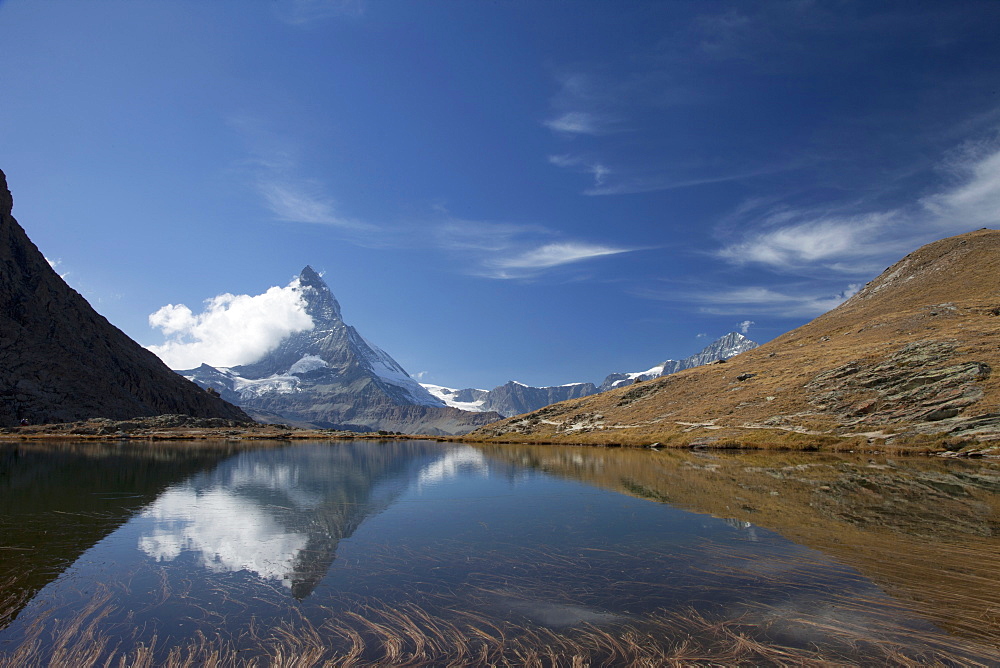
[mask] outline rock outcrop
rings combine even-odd
[[[33,423],[69,422],[95,417],[122,419],[168,413],[243,421],[251,420],[243,411],[176,375],[156,357],[103,318],[55,272],[12,215],[13,200],[4,175],[0,171],[0,426],[11,426],[23,419]]]

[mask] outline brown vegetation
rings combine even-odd
[[[385,431],[360,433],[333,429],[304,429],[281,424],[250,423],[214,418],[196,418],[184,415],[161,415],[156,417],[125,420],[114,420],[99,418],[76,422],[48,424],[9,428],[0,428],[0,442],[25,441],[102,441],[134,440],[165,441],[310,440],[399,439],[421,438]]]
[[[504,442],[733,447],[750,447],[983,452],[996,449],[1000,439],[1000,356],[1000,231],[984,229],[929,244],[896,263],[841,306],[759,348],[728,360],[553,406],[495,423],[470,434],[465,440]]]

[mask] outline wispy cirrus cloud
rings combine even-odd
[[[534,278],[549,269],[607,256],[630,252],[636,249],[566,239],[561,235],[541,225],[524,225],[453,219],[433,226],[437,246],[461,257],[468,273],[481,277],[499,279]]]
[[[565,168],[574,168],[578,170],[590,174],[594,180],[593,188],[600,188],[604,186],[608,178],[614,171],[599,161],[569,154],[558,154],[548,156],[549,162],[554,165]]]
[[[760,212],[749,206],[741,208],[739,216],[744,231],[717,251],[716,256],[734,264],[755,264],[782,271],[810,271],[820,268],[846,273],[863,274],[869,272],[901,254],[942,236],[968,231],[979,227],[1000,225],[1000,145],[995,141],[960,149],[948,159],[945,166],[952,180],[937,191],[908,204],[889,209],[860,212],[851,215],[829,214],[817,210],[776,207]]]
[[[586,152],[581,154],[563,153],[549,156],[549,162],[558,167],[588,174],[595,180],[583,193],[590,196],[636,194],[747,179],[787,171],[794,161],[774,159],[764,164],[741,164],[728,155],[724,158],[706,159],[702,156],[687,159],[681,165],[671,149],[636,160],[633,150],[625,150],[616,136],[627,133],[656,142],[663,137],[663,109],[691,105],[699,96],[677,82],[675,77],[660,69],[651,58],[645,65],[637,64],[638,69],[615,78],[597,76],[580,72],[565,73],[557,77],[558,87],[550,102],[555,114],[542,123],[562,138],[586,138]]]
[[[997,145],[1000,140],[965,144],[958,148],[946,163],[944,167],[957,182],[953,187],[921,199],[921,206],[940,223],[961,220],[963,225],[974,226],[997,225],[1000,220],[1000,149]]]
[[[537,248],[531,249],[509,257],[497,259],[494,264],[503,269],[543,269],[603,256],[613,255],[627,252],[631,249],[620,248],[577,242],[563,242],[546,244]]]
[[[296,150],[281,138],[264,130],[260,121],[251,117],[231,120],[231,125],[243,135],[250,145],[253,156],[249,161],[253,187],[259,194],[265,208],[276,220],[284,222],[325,225],[353,244],[367,248],[419,248],[443,252],[452,259],[456,271],[480,277],[502,279],[537,277],[547,270],[604,256],[628,252],[635,249],[571,239],[541,224],[507,223],[456,218],[440,205],[425,219],[374,224],[361,218],[342,216],[324,183],[318,179],[300,177]],[[598,184],[611,172],[601,164],[585,165]],[[552,159],[577,160],[570,156]]]
[[[434,221],[430,226],[435,246],[444,250],[475,255],[504,254],[534,240],[551,238],[553,234],[551,230],[539,225],[501,223],[455,218],[444,212],[445,216],[442,220]]]
[[[364,14],[366,5],[365,0],[280,0],[276,3],[275,10],[279,18],[285,23],[295,26],[304,26],[319,21],[341,17],[359,17]]]
[[[737,264],[755,263],[788,269],[824,262],[833,267],[833,261],[849,256],[855,261],[860,257],[882,256],[888,247],[894,247],[899,243],[895,240],[881,238],[881,233],[899,213],[891,211],[858,215],[853,217],[825,217],[803,220],[769,229],[765,229],[747,236],[744,240],[729,244],[718,252],[718,257]],[[787,218],[790,212],[785,211],[775,214],[775,218]]]
[[[853,283],[834,293],[811,291],[776,290],[766,287],[750,286],[728,291],[704,293],[697,297],[703,304],[699,310],[704,313],[719,315],[728,315],[751,314],[758,316],[767,315],[792,318],[815,317],[840,305],[864,286],[860,283]]]
[[[568,135],[578,134],[583,135],[601,135],[612,131],[612,121],[607,117],[592,112],[576,110],[564,112],[553,118],[542,122],[545,126],[556,132]]]
[[[764,286],[745,286],[733,289],[669,290],[644,289],[633,292],[638,296],[655,300],[696,304],[699,312],[712,315],[729,316],[752,315],[757,318],[766,316],[792,318],[814,317],[836,307],[858,291],[864,284],[852,283],[840,290],[826,292],[806,286],[786,286],[779,290]],[[747,319],[737,325],[745,335],[754,321]]]
[[[330,195],[328,186],[319,179],[301,176],[299,147],[285,137],[268,130],[264,121],[253,115],[233,115],[227,122],[243,139],[248,147],[250,155],[243,163],[241,171],[245,171],[252,188],[258,193],[264,206],[276,220],[283,222],[328,225],[360,242],[366,238],[379,239],[381,226],[343,215],[338,212],[334,198]]]
[[[550,101],[554,115],[541,123],[557,134],[569,137],[577,135],[600,136],[624,131],[621,117],[614,109],[618,102],[617,96],[607,89],[606,84],[598,82],[595,78],[579,72],[561,74],[557,78],[560,85]]]
[[[285,181],[273,181],[267,178],[261,178],[256,185],[264,199],[269,210],[281,221],[329,225],[353,231],[375,231],[377,226],[338,215],[335,210],[333,201],[323,193],[322,186],[311,180],[296,183]]]
[[[593,186],[584,190],[583,194],[593,196],[635,194],[680,189],[712,184],[748,180],[756,177],[780,173],[791,168],[787,164],[760,167],[756,169],[691,177],[670,176],[666,174],[616,173],[617,178],[613,180],[603,179],[595,182]]]

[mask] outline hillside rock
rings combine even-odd
[[[224,398],[245,408],[253,414],[275,415],[296,425],[357,431],[383,430],[417,434],[446,435],[462,434],[500,418],[500,414],[489,412],[470,412],[447,406],[418,383],[387,353],[365,339],[343,320],[339,303],[319,274],[307,265],[298,278],[297,287],[314,328],[287,336],[276,348],[254,363],[228,368],[216,368],[206,364],[178,373],[206,388],[212,388]]]
[[[0,171],[0,426],[10,426],[24,419],[34,423],[70,422],[95,417],[122,419],[163,414],[183,414],[198,417],[246,421],[251,420],[244,412],[173,373],[154,355],[129,338],[100,315],[54,271],[11,214],[13,202],[4,174]]]
[[[476,433],[472,437],[515,441],[689,445],[814,447],[837,443],[850,448],[915,447],[975,453],[1000,445],[1000,380],[993,371],[1000,362],[998,335],[1000,304],[1000,231],[984,229],[931,243],[906,256],[837,308],[765,345],[731,358],[724,364],[709,364],[554,406],[492,425]]]

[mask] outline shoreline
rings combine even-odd
[[[722,450],[756,452],[762,451],[856,453],[901,456],[929,456],[949,458],[1000,458],[1000,443],[992,441],[959,442],[929,438],[918,443],[888,444],[881,440],[872,442],[856,437],[821,434],[814,435],[796,434],[792,440],[785,434],[755,434],[750,439],[734,433],[719,439],[665,437],[663,441],[594,440],[590,441],[536,438],[487,438],[465,435],[407,434],[383,431],[359,432],[345,430],[300,428],[282,424],[244,423],[226,420],[195,418],[176,414],[127,420],[93,419],[84,421],[0,428],[0,443],[18,443],[40,441],[147,442],[180,441],[298,441],[317,440],[336,441],[359,440],[427,440],[485,445],[538,445],[665,450]]]

